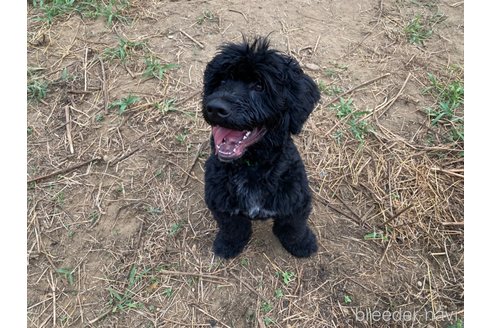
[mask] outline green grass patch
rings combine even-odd
[[[168,235],[172,237],[178,234],[178,233],[182,228],[183,225],[180,223],[173,223],[170,228],[168,232]]]
[[[68,268],[59,268],[61,269],[57,269],[56,272],[65,278],[70,285],[73,285],[74,283],[73,270]]]
[[[270,326],[270,325],[275,323],[275,320],[274,319],[267,316],[266,315],[263,319],[263,321],[266,326]]]
[[[93,0],[32,0],[32,5],[40,10],[41,15],[35,19],[47,22],[51,25],[56,17],[74,13],[78,13],[86,17],[94,18],[95,19],[100,17],[104,18],[108,26],[110,26],[117,22],[128,23],[128,18],[124,15],[124,11],[129,7],[129,0],[111,0],[107,1]]]
[[[164,289],[163,295],[168,298],[171,298],[174,292],[172,287],[169,287]]]
[[[295,275],[293,272],[287,271],[280,271],[276,273],[277,278],[278,277],[281,278],[281,279],[285,285],[287,285],[292,281],[294,280]]]
[[[28,82],[27,87],[27,95],[28,99],[30,99],[38,101],[43,99],[46,97],[48,90],[48,82],[44,80],[33,80]]]
[[[126,97],[115,101],[114,101],[109,105],[109,109],[117,108],[120,115],[124,113],[128,108],[137,103],[140,101],[140,98],[136,96],[130,95]]]
[[[131,53],[138,49],[143,49],[147,45],[143,42],[136,42],[130,41],[126,39],[120,38],[117,46],[113,48],[106,48],[103,53],[104,57],[111,60],[118,59],[123,62],[129,57]]]
[[[147,208],[147,212],[150,214],[154,214],[158,215],[162,213],[162,210],[158,207],[148,206]]]
[[[425,40],[429,39],[432,35],[432,30],[424,24],[423,19],[421,15],[417,15],[405,26],[404,31],[408,41],[412,44],[423,45]]]
[[[121,1],[111,0],[107,3],[103,3],[105,2],[100,3],[97,1],[91,1],[97,4],[93,5],[94,11],[94,16],[95,18],[99,17],[103,17],[105,20],[107,25],[110,26],[116,22],[120,22],[126,24],[128,23],[128,17],[124,16],[123,11],[130,5],[128,0]]]
[[[264,303],[263,301],[260,308],[262,312],[266,314],[266,313],[270,312],[273,308],[273,306],[268,302],[264,301]]]
[[[176,136],[176,140],[181,144],[185,144],[186,142],[187,136],[188,134],[185,130],[185,132],[177,134]]]
[[[325,94],[329,96],[336,96],[342,93],[343,91],[344,90],[340,87],[332,84],[328,85],[323,81],[319,81],[318,83],[318,87],[321,93]]]
[[[346,120],[349,127],[350,131],[354,137],[356,139],[360,142],[364,141],[366,136],[372,129],[371,125],[366,121],[361,118],[370,112],[364,111],[356,111],[353,107],[353,100],[350,98],[346,100],[344,98],[340,98],[339,102],[331,105],[330,108],[336,112],[337,118]]]
[[[167,73],[169,70],[174,69],[178,67],[178,65],[174,64],[162,64],[158,58],[152,56],[148,56],[150,57],[145,58],[145,65],[146,67],[143,73],[144,76],[149,77],[154,77],[160,80],[164,77],[165,73]]]
[[[425,109],[433,126],[440,124],[448,129],[448,138],[453,141],[464,141],[464,117],[462,112],[464,104],[464,83],[460,80],[454,80],[446,83],[441,81],[435,76],[432,74],[427,74],[431,85],[425,89],[423,93],[429,93],[435,97],[437,102],[435,106]]]
[[[378,240],[387,241],[388,239],[387,235],[386,234],[382,232],[378,232],[374,231],[375,232],[368,233],[365,235],[364,236],[364,240]]]
[[[91,223],[91,224],[95,224],[98,221],[100,217],[100,213],[97,211],[92,211],[89,215],[89,219]]]
[[[95,120],[95,121],[99,123],[103,121],[104,121],[104,114],[98,113],[97,115],[96,113]]]
[[[170,112],[174,112],[177,110],[175,105],[176,101],[175,99],[168,99],[166,100],[165,100],[155,104],[154,106],[162,113],[160,114],[166,114]]]
[[[107,288],[110,295],[110,299],[108,304],[112,309],[112,313],[114,313],[131,309],[137,309],[145,307],[143,304],[133,299],[134,295],[133,289],[137,285],[142,281],[144,276],[151,270],[145,268],[141,273],[137,274],[137,266],[133,265],[130,271],[128,278],[128,286],[121,292],[111,287]]]
[[[200,25],[208,21],[209,22],[218,22],[218,18],[217,17],[214,13],[209,10],[205,10],[197,19],[197,24]]]
[[[55,195],[55,201],[57,205],[62,206],[64,205],[65,201],[65,196],[64,191],[61,191]]]
[[[53,21],[54,17],[64,14],[70,13],[76,9],[76,4],[75,0],[32,0],[33,7],[40,9],[43,15],[38,19],[42,21],[46,21],[51,24]]]

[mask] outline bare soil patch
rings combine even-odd
[[[90,17],[91,7],[74,10],[79,1],[48,23],[45,9],[30,4],[28,14],[28,168],[28,210],[27,215],[28,255],[28,327],[462,327],[464,319],[463,239],[464,231],[464,149],[459,122],[463,114],[462,103],[453,108],[453,116],[429,114],[429,108],[441,114],[444,88],[463,81],[463,2],[441,1],[197,1],[135,1],[120,4],[117,15]],[[302,260],[291,257],[273,236],[270,222],[255,222],[253,238],[240,257],[226,262],[214,257],[210,248],[217,228],[203,201],[203,164],[209,152],[210,130],[200,115],[203,69],[221,43],[269,33],[272,46],[297,58],[323,91],[322,99],[296,141],[307,168],[315,204],[310,220],[321,247],[315,256]],[[351,115],[339,115],[341,102],[350,100]],[[422,42],[412,43],[410,37],[425,37]]]

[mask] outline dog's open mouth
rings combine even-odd
[[[245,130],[234,130],[219,126],[212,126],[212,133],[214,138],[215,148],[215,153],[221,161],[231,161],[240,158],[244,153],[247,147],[257,142],[266,132],[266,128],[255,128],[251,131]]]

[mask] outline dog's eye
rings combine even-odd
[[[264,90],[264,87],[262,83],[260,82],[254,82],[253,84],[252,82],[251,88],[256,91],[260,92]]]

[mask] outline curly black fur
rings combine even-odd
[[[207,65],[204,76],[203,116],[207,123],[214,127],[211,142],[212,153],[206,162],[205,171],[205,201],[218,224],[219,231],[214,242],[214,254],[224,258],[230,258],[239,254],[247,243],[252,233],[252,220],[273,218],[273,232],[287,251],[298,257],[307,257],[317,251],[316,237],[306,223],[311,211],[311,195],[303,162],[291,138],[291,134],[298,134],[320,97],[319,91],[313,80],[304,73],[295,59],[270,48],[267,38],[258,38],[237,44],[230,43],[223,45],[218,53]],[[247,142],[245,148],[241,144],[240,137]]]

